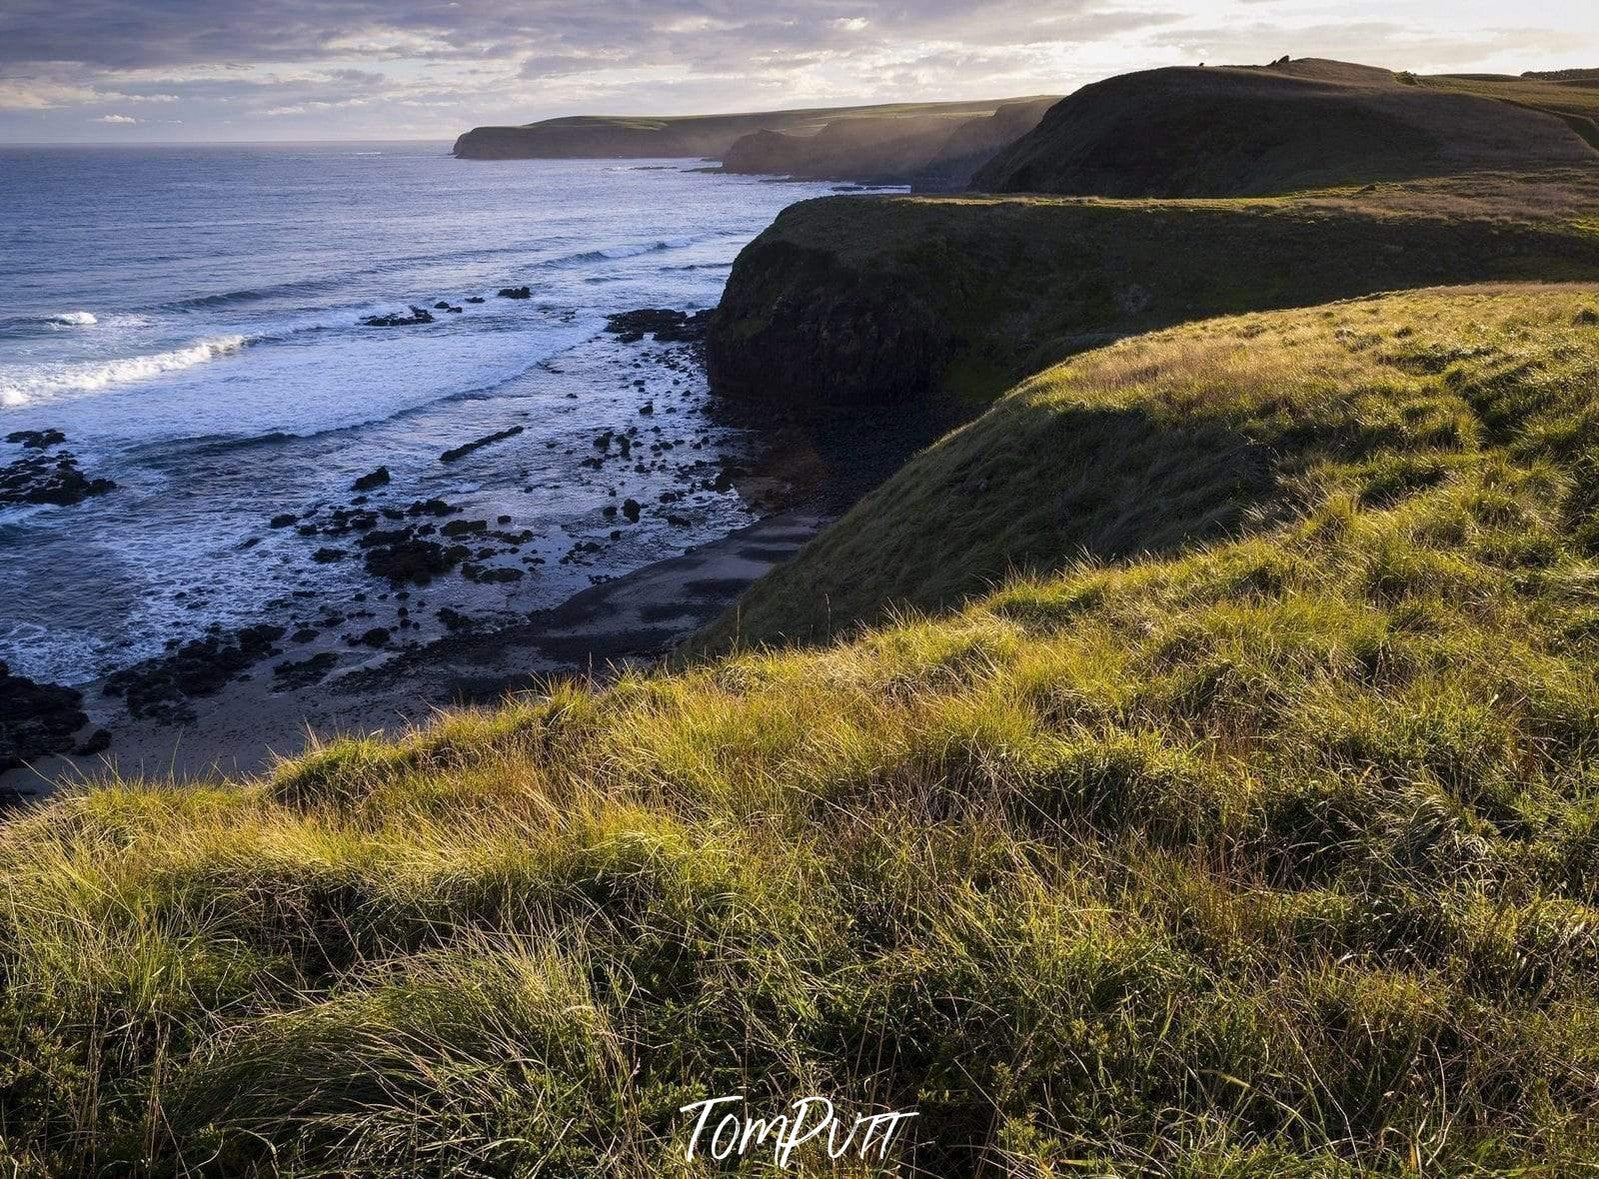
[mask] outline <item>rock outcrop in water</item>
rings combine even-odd
[[[712,315],[710,311],[688,312],[656,308],[648,308],[609,315],[607,322],[607,331],[618,336],[623,343],[636,343],[648,335],[658,343],[690,343],[702,340],[708,330]]]
[[[369,316],[362,319],[363,325],[373,327],[388,327],[413,326],[433,323],[435,318],[427,309],[412,305],[409,309],[410,315],[397,313]]]
[[[46,449],[65,442],[65,434],[57,429],[50,428],[42,430],[20,430],[9,433],[4,439],[8,443],[21,446],[25,449],[40,450]]]
[[[24,456],[0,468],[0,506],[30,504],[64,506],[72,506],[88,498],[112,491],[117,486],[111,479],[86,476],[81,470],[76,456],[66,451],[53,451],[66,440],[60,429],[14,431],[6,436],[5,441],[23,448]]]

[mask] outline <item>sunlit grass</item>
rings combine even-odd
[[[1119,344],[1043,374],[908,468],[744,607],[744,620],[788,634],[817,618],[800,585],[876,627],[822,647],[758,650],[452,716],[399,742],[336,741],[254,782],[209,789],[112,784],[65,797],[0,829],[0,1173],[650,1176],[712,1173],[683,1161],[680,1105],[731,1092],[771,1107],[804,1093],[922,1112],[906,1162],[928,1175],[1575,1174],[1599,1155],[1599,557],[1592,473],[1599,456],[1599,295],[1583,289],[1436,291],[1201,324]]]

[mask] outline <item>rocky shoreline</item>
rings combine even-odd
[[[453,703],[483,702],[551,676],[604,674],[614,664],[654,661],[730,606],[741,590],[800,546],[908,453],[913,443],[884,422],[847,437],[836,421],[782,419],[727,402],[716,419],[753,440],[743,458],[673,460],[679,487],[648,503],[620,495],[602,511],[613,542],[647,516],[671,529],[688,494],[739,494],[758,523],[578,592],[562,603],[513,619],[475,614],[455,586],[492,583],[513,587],[546,561],[534,534],[505,516],[483,517],[441,498],[405,500],[387,465],[354,479],[345,498],[272,514],[262,525],[303,538],[317,565],[353,565],[366,573],[365,585],[337,604],[296,595],[274,600],[260,620],[227,630],[219,626],[168,643],[166,651],[71,688],[0,676],[0,785],[14,791],[46,791],[53,780],[100,774],[110,764],[122,773],[201,778],[224,766],[247,773],[303,746],[309,734],[391,728]],[[663,470],[675,442],[657,426],[655,400],[645,396],[633,425],[597,433],[583,465],[597,472]],[[672,366],[698,365],[710,314],[648,308],[611,317],[609,329],[623,343],[653,342]],[[486,447],[519,444],[520,426],[466,439],[438,456],[446,464]],[[582,566],[598,543],[586,540],[550,560]],[[63,437],[43,437],[43,448],[60,447]]]

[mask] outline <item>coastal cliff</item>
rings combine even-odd
[[[978,169],[1014,140],[1032,130],[1059,99],[1051,96],[1006,102],[991,113],[943,112],[916,116],[839,118],[810,134],[767,129],[741,137],[723,153],[722,168],[727,172],[780,175],[805,179],[835,179],[871,183],[908,185],[919,191],[954,191],[964,188]]]
[[[834,197],[793,205],[739,255],[707,340],[707,361],[714,390],[727,397],[796,405],[865,403],[937,396],[981,404],[1020,377],[1109,338],[1209,315],[1297,306],[1380,291],[1466,281],[1599,277],[1599,237],[1588,227],[1599,208],[1599,177],[1589,170],[1534,177],[1438,181],[1269,199],[1226,201],[1120,201],[1035,197]]]
[[[580,116],[551,119],[524,125],[475,127],[458,137],[451,152],[456,158],[482,160],[537,158],[720,158],[741,138],[763,131],[810,137],[833,125],[840,130],[859,119],[878,125],[877,137],[887,137],[898,125],[933,122],[952,128],[969,119],[990,117],[1014,99],[961,102],[888,104],[680,117],[634,116]]]

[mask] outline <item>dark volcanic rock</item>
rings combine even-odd
[[[433,541],[407,536],[402,539],[389,541],[369,547],[365,557],[366,569],[374,576],[385,578],[397,584],[408,582],[426,584],[435,576],[448,572],[470,556],[470,550],[461,545],[445,546]]]
[[[79,469],[76,457],[66,452],[42,453],[28,455],[0,469],[0,506],[11,504],[48,504],[69,507],[89,497],[104,494],[114,489],[116,484],[109,479],[88,477]]]
[[[512,567],[487,567],[473,563],[469,563],[462,566],[461,572],[463,577],[472,582],[483,584],[502,583],[520,580],[524,575],[524,570]]]
[[[130,714],[135,717],[149,716],[166,723],[176,723],[194,718],[188,699],[214,694],[262,658],[279,653],[274,644],[287,633],[283,626],[264,624],[239,629],[230,639],[219,632],[183,643],[166,654],[123,669],[106,678],[104,693],[125,697]]]
[[[515,426],[480,438],[443,452],[440,456],[440,462],[450,463],[458,460],[476,450],[494,443],[524,433],[524,426]]]
[[[361,322],[366,326],[379,327],[390,327],[420,325],[434,322],[434,317],[428,310],[413,305],[409,308],[410,315],[393,314],[364,317]]]
[[[6,443],[18,444],[27,449],[43,450],[65,442],[65,434],[58,429],[48,428],[43,430],[20,430],[9,433],[5,438]]]
[[[656,342],[694,342],[704,339],[710,323],[712,313],[708,311],[692,313],[668,309],[646,308],[608,316],[607,331],[619,336],[624,343],[636,342],[650,334]]]
[[[352,490],[359,492],[365,492],[387,484],[391,481],[391,473],[384,464],[371,472],[356,479],[352,486]]]
[[[439,609],[436,614],[441,623],[452,633],[475,630],[478,625],[477,621],[466,615],[450,607],[446,606]]]
[[[498,297],[516,300],[523,300],[530,299],[532,293],[530,287],[526,286],[501,288],[497,293]]]
[[[937,275],[913,271],[880,275],[823,249],[793,244],[770,229],[739,254],[707,337],[705,356],[710,385],[718,394],[803,408],[822,403],[839,405],[916,400],[936,386],[950,358],[950,330],[934,311],[930,288]],[[779,217],[777,227],[794,214],[791,209]]]
[[[289,660],[277,664],[272,668],[278,689],[290,689],[309,686],[319,682],[338,665],[338,656],[330,652],[322,652],[301,660]]]
[[[75,756],[92,756],[105,751],[111,747],[113,739],[111,732],[103,727],[92,732],[73,752]]]
[[[77,690],[56,685],[38,683],[25,677],[13,676],[4,662],[0,662],[0,771],[18,767],[35,758],[70,751],[73,746],[73,734],[89,720],[81,708],[82,694]]]
[[[453,506],[438,498],[431,498],[424,501],[414,501],[406,511],[406,515],[412,517],[426,516],[441,517],[459,512],[464,509]]]

